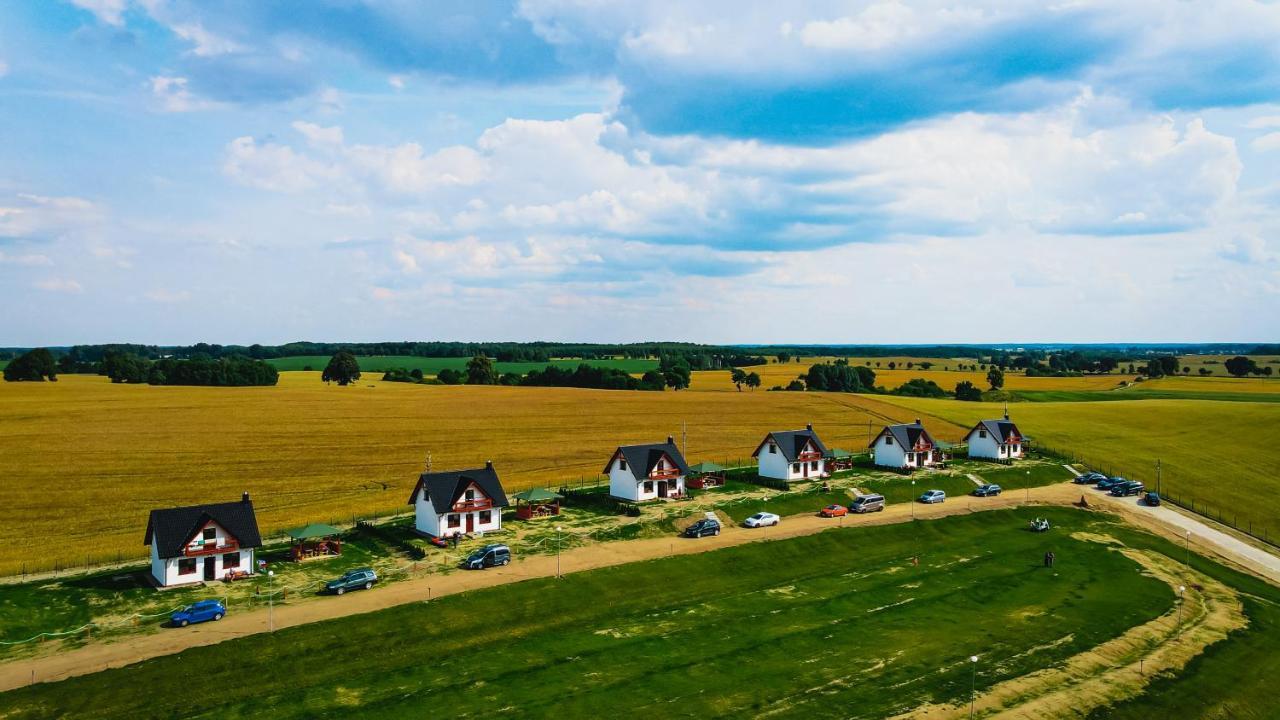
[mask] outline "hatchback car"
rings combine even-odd
[[[479,549],[470,554],[461,564],[462,568],[477,570],[489,567],[508,565],[512,555],[507,545],[497,544],[490,544]]]
[[[202,600],[178,610],[171,615],[170,621],[173,626],[180,627],[185,627],[190,624],[208,621],[219,621],[227,614],[223,602],[216,600]]]
[[[744,522],[745,526],[751,528],[769,526],[774,526],[778,525],[780,521],[780,517],[774,513],[764,512],[759,512],[747,518]]]
[[[1108,490],[1117,485],[1129,482],[1127,479],[1118,476],[1114,477],[1104,478],[1096,483],[1096,487],[1100,490]]]
[[[344,594],[347,590],[362,589],[370,589],[378,579],[375,571],[369,568],[361,568],[346,572],[340,577],[326,583],[326,591],[338,595]]]
[[[686,528],[682,533],[683,537],[698,538],[710,535],[715,536],[720,534],[721,526],[717,520],[708,518],[704,518],[697,521]]]
[[[1089,472],[1076,476],[1073,481],[1077,484],[1093,484],[1107,479],[1107,476],[1098,472]]]
[[[919,502],[929,504],[940,503],[945,501],[946,495],[944,491],[935,489],[926,491],[918,498]]]
[[[836,504],[833,504],[826,506],[819,511],[819,516],[830,518],[844,516],[848,514],[848,509],[842,505]]]
[[[972,491],[972,495],[979,497],[997,496],[1002,492],[1002,488],[997,484],[984,484],[976,488]]]
[[[1142,499],[1145,505],[1154,507],[1161,505],[1161,499],[1157,492],[1147,492]]]

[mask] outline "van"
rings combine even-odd
[[[849,511],[857,513],[862,513],[882,511],[885,509],[885,499],[882,495],[876,494],[861,495],[853,501],[849,506]]]
[[[476,570],[496,566],[506,566],[510,561],[511,555],[510,550],[506,545],[498,544],[490,544],[476,550],[461,563],[463,568]]]

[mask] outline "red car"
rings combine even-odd
[[[846,507],[836,504],[832,504],[821,509],[819,513],[821,517],[838,517],[847,515],[848,511]]]

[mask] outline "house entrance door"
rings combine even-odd
[[[204,580],[211,581],[215,579],[216,571],[216,557],[212,556],[208,556],[204,558]]]
[[[474,532],[475,521],[475,517],[474,513],[466,513],[466,531],[468,534]]]
[[[659,481],[657,484],[657,493],[658,497],[662,498],[666,498],[668,495],[668,485],[667,481]]]

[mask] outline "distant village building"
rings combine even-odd
[[[262,544],[252,502],[247,491],[240,501],[155,510],[150,512],[144,543],[151,546],[151,574],[160,587],[224,579],[229,575],[252,574],[255,568],[254,552]]]
[[[914,423],[885,426],[868,447],[872,449],[874,457],[874,463],[878,466],[900,468],[917,468],[930,466],[939,460],[937,447],[934,440],[924,428],[920,420],[916,419]]]
[[[980,420],[964,438],[968,445],[968,456],[972,458],[981,458],[1003,460],[1009,460],[1023,456],[1024,439],[1017,427],[1010,419],[1007,411],[1002,419]]]
[[[674,438],[669,436],[666,443],[625,446],[619,446],[602,471],[610,478],[610,494],[616,498],[634,501],[681,497],[685,495],[685,477],[690,469],[674,442]]]
[[[769,432],[751,456],[758,458],[758,474],[762,477],[791,481],[823,476],[826,471],[826,459],[827,449],[809,423],[804,430]]]
[[[415,507],[415,527],[418,532],[441,538],[453,535],[491,532],[501,529],[501,510],[510,504],[491,461],[482,468],[421,474],[407,503]]]

